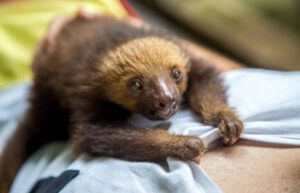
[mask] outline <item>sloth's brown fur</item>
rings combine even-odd
[[[100,74],[104,75],[96,84],[100,84],[106,94],[106,97],[111,99],[114,102],[130,110],[134,111],[136,106],[136,100],[131,97],[126,97],[126,84],[132,76],[140,76],[142,75],[149,78],[153,76],[168,76],[164,74],[165,69],[172,69],[174,66],[181,70],[185,79],[179,86],[180,93],[185,93],[187,82],[187,72],[185,64],[188,64],[188,57],[185,55],[180,47],[172,42],[155,36],[150,36],[132,40],[108,52],[101,61],[101,65],[99,67]],[[115,88],[114,92],[110,92],[110,88]],[[115,64],[120,64],[117,69]],[[124,98],[128,98],[125,102]]]
[[[225,91],[218,77],[219,73],[216,69],[207,65],[187,52],[177,43],[175,39],[154,30],[134,27],[125,22],[108,17],[83,18],[77,17],[65,25],[57,35],[54,42],[43,42],[36,54],[33,64],[34,78],[30,100],[31,104],[22,122],[4,150],[0,162],[0,193],[6,193],[17,171],[26,158],[45,143],[54,140],[63,140],[71,138],[74,149],[78,152],[85,152],[95,156],[108,156],[137,161],[155,161],[171,156],[186,160],[190,160],[202,155],[205,149],[202,142],[198,137],[177,135],[171,134],[161,128],[137,128],[126,122],[132,112],[145,113],[153,112],[153,105],[158,100],[165,100],[168,94],[165,89],[173,95],[172,103],[178,104],[185,100],[204,123],[214,125],[219,127],[226,144],[233,144],[238,138],[244,126],[233,110],[227,105]],[[133,96],[128,90],[128,81],[137,77],[142,80],[144,84],[143,92]],[[175,82],[170,74],[175,67],[182,72],[182,80]]]

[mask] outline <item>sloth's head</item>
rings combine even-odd
[[[182,99],[182,96],[187,86],[187,67],[188,59],[178,45],[170,41],[156,37],[144,37],[146,38],[135,39],[121,45],[106,54],[106,55],[101,61],[101,65],[99,65],[99,69],[101,76],[101,83],[105,84],[104,96],[110,101],[117,104],[130,111],[142,114],[147,117],[154,120],[167,119],[173,115],[178,109]]]

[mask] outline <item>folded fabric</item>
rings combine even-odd
[[[112,158],[104,157],[93,158],[84,154],[78,157],[72,154],[68,144],[54,143],[41,149],[24,164],[13,185],[11,193],[28,192],[38,180],[52,176],[58,176],[66,170],[79,171],[79,175],[72,180],[62,188],[61,193],[98,192],[113,193],[117,192],[128,193],[136,192],[141,193],[166,193],[183,192],[216,193],[221,191],[199,166],[192,162],[185,162],[172,158],[168,158],[166,163],[130,162]],[[229,102],[231,106],[235,107],[245,124],[245,131],[240,138],[256,141],[263,145],[267,143],[286,144],[300,147],[300,88],[298,84],[300,80],[300,72],[283,72],[254,69],[242,69],[223,73],[221,77],[228,88]],[[6,132],[13,128],[24,110],[28,91],[28,83],[0,93],[0,115],[7,115],[0,118],[0,137],[9,135],[12,131]],[[169,132],[188,135],[196,135],[202,138],[207,145],[218,139],[220,135],[217,128],[201,124],[196,115],[184,108],[167,122],[170,123]],[[129,121],[137,125],[154,126],[162,123],[148,120],[138,115],[134,115]]]

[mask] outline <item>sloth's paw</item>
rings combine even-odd
[[[238,119],[234,114],[230,115],[226,114],[228,115],[222,115],[219,121],[218,126],[219,129],[222,135],[224,144],[231,145],[235,143],[239,138],[243,130],[244,126],[243,127],[243,122]]]
[[[200,163],[201,159],[203,156],[206,150],[206,149],[201,139],[195,136],[180,136],[180,143],[178,143],[179,146],[176,151],[176,155],[180,158],[184,160],[191,160],[197,163]]]

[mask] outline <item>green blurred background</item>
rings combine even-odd
[[[166,18],[173,21],[174,24],[191,32],[191,38],[205,44],[206,46],[222,52],[247,66],[268,68],[280,70],[300,70],[300,0],[183,0],[141,0],[146,6],[141,5],[140,1],[136,0],[128,0],[134,4],[138,4],[136,8],[156,10],[156,13],[162,13],[161,18]],[[151,19],[150,13],[146,17]]]

